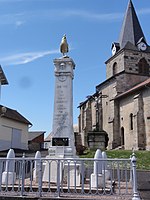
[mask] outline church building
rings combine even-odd
[[[150,47],[147,42],[141,27],[133,5],[132,1],[130,0],[126,11],[120,34],[119,40],[112,43],[112,56],[105,62],[106,66],[106,80],[103,82],[96,86],[96,92],[79,105],[80,112],[79,119],[79,132],[81,135],[83,145],[88,146],[88,133],[96,130],[100,131],[102,130],[106,132],[108,136],[108,149],[122,148],[130,150],[132,149],[137,150],[150,150]]]

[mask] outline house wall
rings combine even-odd
[[[1,116],[0,119],[0,150],[4,150],[6,149],[13,148],[28,149],[28,125],[23,123],[18,122]],[[13,138],[13,136],[15,136],[18,138]],[[14,130],[15,134],[12,133]]]

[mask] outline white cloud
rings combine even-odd
[[[16,54],[8,56],[2,57],[0,57],[0,64],[5,65],[13,65],[26,64],[33,61],[43,57],[47,55],[59,53],[59,50],[52,50],[50,51],[45,51],[35,52],[31,52]]]
[[[17,20],[15,23],[17,27],[18,27],[24,24],[25,22],[26,21]]]
[[[123,14],[124,13],[108,13],[104,14],[100,13],[92,13],[87,11],[81,10],[74,10],[65,12],[64,11],[64,15],[73,16],[77,16],[77,17],[93,20],[108,21],[112,20],[111,21],[115,19],[119,19],[122,18]]]
[[[17,26],[17,27],[22,25],[27,22],[36,21],[37,21],[37,19],[53,21],[58,20],[63,20],[67,18],[70,19],[71,17],[75,17],[80,19],[89,20],[100,22],[104,21],[108,22],[111,21],[123,19],[124,13],[98,13],[92,12],[85,10],[81,10],[61,9],[43,9],[45,10],[40,9],[40,10],[27,11],[15,13],[11,13],[0,15],[0,25],[8,25],[12,24]],[[150,14],[150,8],[144,8],[139,10],[136,12],[140,15],[143,15]],[[20,1],[22,0],[17,0]]]
[[[141,9],[136,13],[143,15],[150,14],[150,8],[144,8],[146,9]]]
[[[66,9],[60,10],[58,9],[54,10],[48,9],[46,10],[39,10],[29,11],[25,11],[21,13],[11,13],[0,15],[0,25],[13,25],[17,26],[17,27],[22,25],[25,23],[33,21],[37,21],[37,19],[53,21],[58,20],[70,19],[70,17],[74,17],[87,20],[106,21],[110,21],[119,19],[123,17],[123,14],[121,13],[108,13],[104,14],[100,13],[93,13],[88,11],[82,10],[70,10]]]
[[[25,18],[27,17],[23,14],[25,13],[8,13],[10,14],[6,14],[0,15],[0,25],[11,25],[20,26],[25,23]]]
[[[65,9],[61,10],[57,9],[58,10],[53,9],[55,10],[38,10],[30,12],[24,13],[24,18],[26,15],[26,20],[33,20],[38,18],[50,20],[64,20],[66,18],[70,19],[70,17],[76,17],[82,19],[90,20],[103,21],[110,21],[119,19],[123,17],[123,13],[105,13],[107,14],[99,13],[93,13],[88,11],[82,10],[71,10]]]

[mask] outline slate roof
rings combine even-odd
[[[8,82],[4,73],[1,66],[0,67],[0,79],[1,85],[5,85],[9,83]]]
[[[2,105],[0,105],[0,116],[3,117],[13,120],[24,123],[25,124],[32,125],[32,123],[30,122],[18,112],[15,110],[9,108]],[[5,109],[6,107],[5,112],[2,111],[4,107]]]
[[[139,84],[138,84],[130,89],[119,95],[114,98],[117,99],[118,99],[130,94],[135,92],[143,88],[144,87],[149,87],[150,90],[150,78],[148,78],[148,79],[144,81]]]
[[[44,134],[46,132],[44,131],[32,131],[28,133],[28,141],[31,141],[39,136]]]
[[[143,38],[146,42],[146,40],[141,27],[138,19],[133,5],[131,0],[130,0],[128,4],[127,10],[125,15],[122,27],[120,34],[119,42],[120,44],[121,49],[124,48],[124,47],[128,41],[135,45],[136,45],[141,38]]]

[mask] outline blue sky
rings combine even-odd
[[[74,106],[73,110],[74,114],[74,123],[76,124],[78,120],[79,110],[77,107],[79,103],[85,100],[87,96],[95,92],[95,86],[105,80],[106,76],[105,62],[111,55],[111,43],[118,40],[123,18],[128,4],[128,0],[69,0],[0,0],[0,63],[10,84],[2,87],[1,98],[1,104],[16,110],[28,119],[33,125],[30,130],[43,131],[47,131],[46,135],[51,132],[53,114],[54,92],[54,70],[53,59],[61,57],[59,47],[62,36],[66,33],[70,51],[68,55],[73,59],[76,64],[75,75],[73,82]],[[150,0],[141,1],[137,0],[132,0],[148,43],[149,45],[150,37],[150,29],[149,25],[150,15]]]

